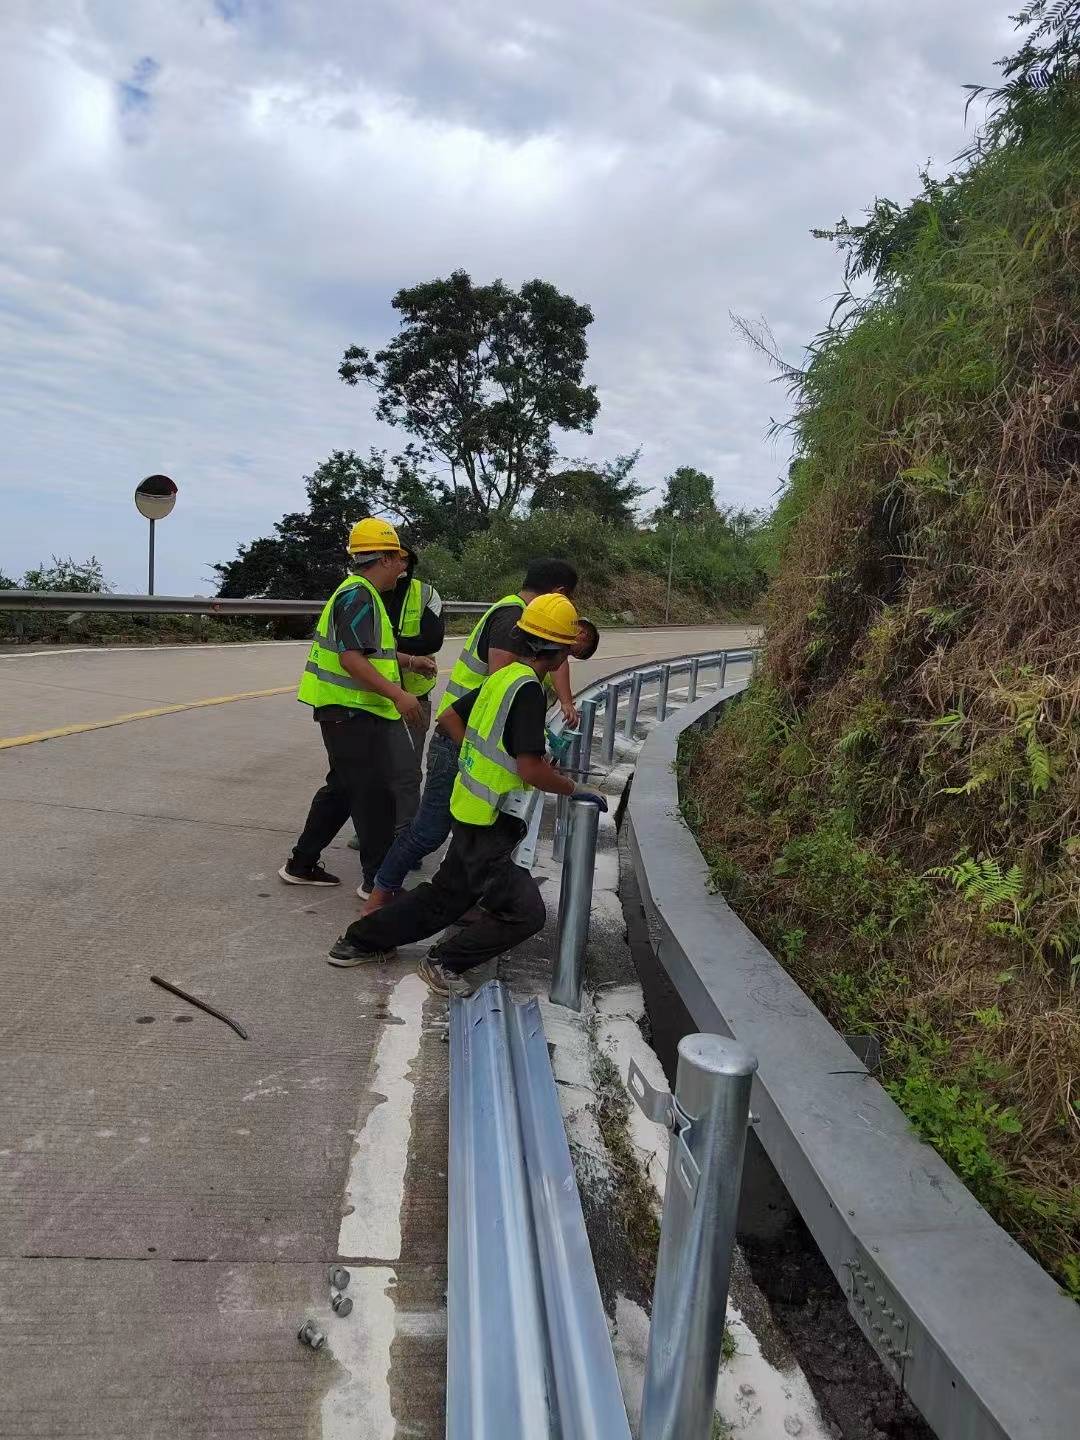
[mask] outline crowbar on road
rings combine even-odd
[[[225,1023],[246,1041],[249,1037],[246,1031],[239,1023],[208,1003],[195,997],[169,982],[156,975],[150,975],[150,981]]]

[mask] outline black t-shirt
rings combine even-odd
[[[357,584],[349,587],[338,595],[333,604],[331,623],[339,655],[346,650],[355,651],[368,655],[380,649],[380,628],[374,602],[366,586]],[[316,722],[348,720],[360,713],[355,706],[328,705],[314,709],[313,716]]]
[[[366,586],[357,584],[349,587],[336,598],[332,612],[332,623],[338,654],[350,650],[371,654],[380,648],[375,605],[371,595]]]
[[[503,744],[508,753],[515,758],[521,755],[544,755],[546,748],[546,694],[541,684],[525,684],[517,693],[511,703],[503,735]],[[469,716],[482,686],[459,699],[451,708],[467,725]]]
[[[510,650],[509,637],[523,611],[524,606],[514,603],[509,603],[494,610],[483,625],[477,640],[477,656],[485,665],[489,663],[489,652],[492,645],[497,649]]]

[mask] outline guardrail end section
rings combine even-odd
[[[572,1435],[583,1440],[629,1440],[629,1431],[537,1001],[516,1005],[500,981],[491,981],[470,997],[451,1002],[447,1440],[545,1440]]]

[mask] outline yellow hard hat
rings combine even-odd
[[[372,518],[365,518],[352,525],[347,548],[350,555],[395,551],[405,553],[395,529],[388,521]]]
[[[526,607],[517,623],[519,629],[551,644],[559,646],[571,646],[577,641],[579,617],[573,604],[564,594],[550,593],[536,597]]]

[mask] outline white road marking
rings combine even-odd
[[[381,1267],[353,1268],[349,1293],[354,1302],[354,1312],[344,1323],[334,1317],[323,1327],[328,1336],[332,1355],[341,1371],[340,1378],[324,1396],[321,1411],[321,1440],[394,1440],[397,1426],[392,1412],[389,1379],[392,1343],[395,1337],[395,1305],[389,1290],[395,1280],[394,1270]]]
[[[409,1073],[420,1049],[423,1006],[429,990],[418,976],[411,973],[397,982],[387,1004],[392,1018],[403,1023],[386,1023],[379,1040],[371,1079],[365,1094],[380,1096],[364,1123],[353,1149],[346,1184],[338,1243],[338,1256],[392,1260],[401,1257],[401,1210],[403,1205],[414,1085]]]
[[[86,645],[81,647],[58,650],[43,650],[0,656],[0,661],[15,661],[75,655],[82,656],[104,654],[184,651],[192,653],[200,653],[211,650],[239,650],[251,648],[266,648],[289,647],[302,645],[310,648],[311,640],[291,641],[227,642],[206,644],[148,645],[144,646],[128,645],[111,647]]]

